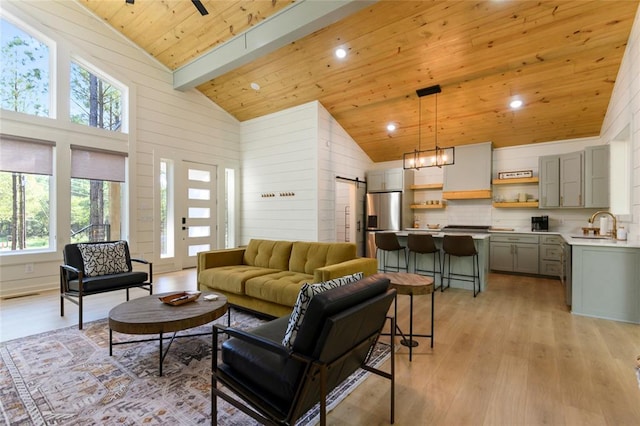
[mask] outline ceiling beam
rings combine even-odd
[[[301,0],[284,9],[279,13],[263,21],[241,34],[202,55],[174,71],[173,76],[173,85],[175,89],[184,91],[195,87],[278,49],[303,37],[334,23],[355,12],[374,4],[378,0],[327,0],[323,1],[311,0]]]

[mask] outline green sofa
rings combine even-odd
[[[377,273],[377,259],[357,257],[355,244],[349,243],[296,242],[253,239],[243,248],[216,250],[198,253],[197,277],[199,290],[217,292],[225,295],[230,305],[277,317],[290,314],[295,303],[302,284],[320,282],[359,272],[367,276]]]

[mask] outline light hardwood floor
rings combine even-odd
[[[449,289],[435,296],[435,346],[431,350],[427,339],[420,339],[420,345],[414,349],[412,362],[408,362],[408,349],[401,346],[396,356],[396,425],[640,425],[640,391],[634,371],[635,360],[640,351],[640,326],[572,315],[564,304],[563,291],[558,280],[496,274],[491,274],[487,290],[474,299],[469,291]],[[4,341],[44,331],[77,324],[77,308],[67,302],[65,318],[59,316],[59,299],[56,291],[0,302],[0,340]],[[362,425],[389,424],[389,388],[387,380],[372,375],[329,415],[329,423],[336,425]],[[154,293],[195,288],[195,269],[155,276]],[[85,321],[104,318],[112,307],[124,300],[124,292],[90,297],[85,300]],[[419,296],[414,299],[415,332],[428,332],[430,296]],[[408,296],[399,296],[399,322],[405,332],[408,327]],[[143,296],[145,292],[136,290],[132,297]]]

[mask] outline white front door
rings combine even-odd
[[[178,228],[183,246],[179,249],[182,254],[182,268],[196,267],[197,261],[197,252],[211,250],[216,248],[217,233],[216,200],[217,167],[212,165],[183,161],[182,166],[182,178],[183,189],[180,204],[176,210],[182,213],[178,215],[180,223]]]

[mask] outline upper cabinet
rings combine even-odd
[[[539,186],[540,196],[539,204],[540,208],[570,208],[574,207],[605,208],[609,206],[609,148],[606,144],[600,146],[588,147],[583,151],[559,155],[544,156],[539,158]]]
[[[444,167],[444,176],[443,199],[468,199],[491,198],[492,154],[492,146],[491,142],[477,144],[460,146],[455,147],[455,164]]]
[[[590,208],[608,208],[610,204],[609,199],[610,176],[609,145],[599,145],[585,148],[585,207]]]
[[[583,152],[576,152],[562,155],[542,156],[539,160],[539,187],[540,195],[539,206],[543,208],[566,207],[583,207]]]
[[[367,192],[379,192],[402,191],[413,184],[413,170],[405,170],[401,168],[393,168],[395,169],[377,170],[367,172]]]

